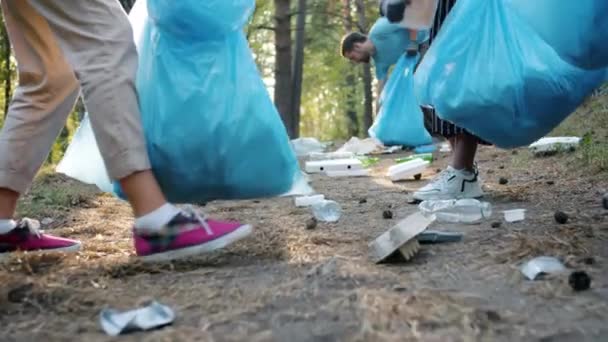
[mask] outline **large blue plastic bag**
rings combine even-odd
[[[251,198],[305,192],[310,189],[301,188],[294,190],[294,186],[302,186],[303,179],[283,125],[262,81],[243,33],[239,30],[211,40],[203,39],[198,40],[191,36],[165,32],[163,28],[155,26],[147,16],[140,0],[130,16],[140,57],[137,82],[143,125],[153,170],[164,192],[170,201],[178,203],[199,202],[215,199]],[[101,187],[107,175],[102,164],[92,182]],[[63,172],[71,176],[77,174],[81,165]],[[83,126],[81,135],[92,135],[92,131]],[[72,161],[65,159],[65,165],[73,165]],[[73,152],[70,158],[79,158]],[[117,185],[115,191],[122,195]],[[149,8],[155,0],[149,0]]]
[[[378,115],[374,123],[368,132],[371,137],[379,141],[386,146],[398,145],[414,147],[429,144],[432,142],[431,136],[425,128],[423,114],[414,93],[414,69],[419,58],[417,57],[409,57],[404,54],[398,61],[382,93],[382,105]]]
[[[584,68],[591,69],[608,67],[608,0],[579,0],[575,1],[553,0],[507,0],[509,5],[531,25],[549,45],[553,47],[563,59],[572,64]]]
[[[466,129],[484,139],[501,147],[512,147],[528,145],[548,133],[580,105],[585,98],[604,80],[604,70],[590,71],[579,69],[562,60],[552,48],[520,17],[501,0],[481,0],[477,1],[457,1],[437,37],[419,66],[415,76],[416,90],[420,103],[434,106],[440,117]]]
[[[206,38],[217,38],[241,29],[248,21],[255,7],[255,0],[147,0],[149,19],[161,30],[184,37],[188,37],[192,40],[198,40]]]

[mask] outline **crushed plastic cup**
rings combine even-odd
[[[116,336],[135,331],[145,331],[155,329],[172,324],[175,318],[175,314],[171,308],[154,301],[145,307],[125,312],[121,312],[110,309],[105,309],[100,312],[100,323],[103,330],[110,336]]]
[[[297,207],[306,207],[314,205],[314,204],[322,201],[325,200],[325,196],[321,194],[317,195],[306,196],[296,197],[294,200],[296,208]]]
[[[438,222],[455,223],[476,223],[491,217],[492,213],[492,208],[490,203],[481,201],[474,199],[462,199],[458,200],[445,200],[423,201],[419,206],[419,210],[427,217],[435,217]]]
[[[505,221],[512,223],[513,222],[517,222],[525,220],[525,217],[526,209],[511,209],[513,210],[509,210],[503,211]]]
[[[558,274],[567,271],[566,267],[557,258],[545,256],[541,256],[533,259],[523,264],[521,268],[521,272],[525,275],[524,276],[530,280],[536,280],[540,276],[548,274]]]
[[[340,206],[337,202],[329,200],[324,200],[316,203],[312,205],[312,209],[313,215],[318,221],[331,223],[336,222],[340,219],[342,210]]]

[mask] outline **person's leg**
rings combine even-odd
[[[111,179],[119,180],[136,216],[134,233],[137,254],[150,261],[172,259],[217,249],[248,235],[252,227],[235,223],[227,223],[207,220],[193,213],[182,212],[167,202],[150,168],[142,127],[137,96],[135,89],[135,79],[138,59],[130,24],[118,0],[56,1],[30,0],[29,4],[48,22],[67,59],[73,68],[81,86],[85,104],[90,115],[92,127],[107,169]]]
[[[59,238],[39,233],[37,222],[26,220],[18,222],[13,220],[18,199],[21,193],[26,191],[39,168],[46,158],[53,142],[63,127],[66,119],[78,96],[78,84],[70,67],[64,60],[59,46],[47,38],[52,37],[52,32],[43,18],[30,11],[16,10],[14,1],[5,0],[1,2],[6,27],[18,64],[19,84],[14,93],[0,136],[0,256],[18,249],[23,250],[51,250],[74,251],[79,249],[80,245],[78,241]]]
[[[476,154],[478,145],[478,138],[466,132],[459,134],[453,138],[454,142],[452,148],[452,160],[450,165],[457,170],[474,171],[475,159]]]
[[[461,198],[476,198],[482,196],[481,181],[475,166],[475,156],[479,139],[469,133],[465,130],[439,118],[432,107],[423,109],[425,117],[425,126],[432,135],[445,137],[450,143],[452,148],[452,158],[449,166],[428,184],[414,193],[414,198],[421,200],[456,199]]]

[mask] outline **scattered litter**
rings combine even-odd
[[[387,176],[393,181],[403,180],[414,176],[421,173],[428,168],[431,162],[421,159],[417,158],[410,161],[391,166],[388,170]]]
[[[606,193],[605,195],[604,193],[603,200],[603,205],[604,209],[608,210],[608,193]]]
[[[433,162],[433,154],[431,153],[424,153],[420,154],[415,154],[407,157],[399,158],[395,159],[395,162],[399,164],[402,163],[411,161],[415,159],[420,159],[425,160],[429,162]]]
[[[312,161],[326,160],[339,159],[350,159],[355,158],[355,154],[351,152],[313,152],[308,154],[308,159]]]
[[[425,230],[433,222],[433,218],[428,218],[417,212],[400,221],[390,229],[381,235],[369,244],[371,258],[376,264],[384,261],[396,252],[401,254],[405,260],[409,260],[416,254],[419,249],[419,244],[416,237]]]
[[[390,210],[387,210],[383,211],[382,215],[384,219],[392,219],[393,217],[393,212]]]
[[[554,185],[555,183],[555,182],[550,180],[545,182],[547,183],[545,184],[550,185]]]
[[[322,152],[326,149],[326,144],[320,142],[315,138],[304,137],[302,138],[295,139],[291,141],[291,145],[294,151],[298,157],[302,157],[315,152]]]
[[[359,200],[359,204],[363,204],[367,203],[367,199],[363,198]]]
[[[324,200],[316,203],[312,205],[312,211],[314,216],[318,221],[331,223],[336,222],[340,219],[341,215],[341,207],[337,202],[329,200]]]
[[[321,201],[325,200],[325,196],[321,194],[320,195],[316,195],[306,196],[296,197],[294,200],[296,208],[297,207],[305,207],[310,206]]]
[[[312,230],[316,228],[318,223],[317,219],[313,217],[313,218],[308,219],[306,222],[306,226],[305,226],[307,230]]]
[[[565,213],[561,211],[557,211],[556,213],[555,211],[554,217],[555,221],[560,224],[564,224],[568,222],[569,216]]]
[[[380,158],[374,157],[362,157],[364,156],[356,158],[360,160],[363,166],[363,167],[367,168],[377,164],[380,160]]]
[[[363,169],[359,170],[355,170],[337,171],[326,171],[325,174],[326,175],[333,178],[340,177],[366,177],[370,175],[369,170]]]
[[[43,226],[47,226],[52,224],[55,221],[51,218],[46,218],[42,219],[41,223]]]
[[[435,216],[438,222],[459,223],[475,223],[490,217],[492,213],[492,208],[490,203],[486,202],[481,202],[475,199],[462,199],[458,200],[446,200],[424,201],[418,206],[423,215],[430,217]]]
[[[391,146],[386,148],[379,153],[384,154],[392,154],[399,151],[403,149],[403,147],[401,146]]]
[[[434,144],[431,144],[427,145],[419,146],[414,149],[414,153],[419,154],[431,153],[437,150],[437,148]]]
[[[498,222],[493,222],[491,225],[492,228],[500,228],[502,224],[503,223],[496,221]]]
[[[573,151],[579,144],[582,138],[576,137],[545,137],[531,144],[529,148],[533,153],[542,155],[545,154],[551,154],[563,151]]]
[[[418,242],[422,244],[444,243],[453,242],[459,242],[463,239],[463,234],[458,232],[446,232],[430,230],[426,230],[416,237]]]
[[[590,287],[591,283],[591,279],[589,275],[585,272],[583,271],[575,271],[570,274],[570,275],[568,280],[569,284],[575,292],[576,291],[581,291],[588,290]]]
[[[525,217],[526,209],[512,209],[514,210],[509,210],[503,211],[505,221],[510,222],[510,223],[517,222],[525,220]]]
[[[523,264],[521,268],[521,272],[530,280],[534,280],[541,276],[548,274],[555,274],[564,272],[567,270],[563,263],[554,257],[542,256],[541,257],[537,257]]]
[[[352,159],[341,159],[331,160],[309,161],[305,162],[305,171],[308,173],[320,173],[328,171],[338,171],[359,170],[363,170],[363,165],[360,160],[354,158]]]
[[[336,152],[351,152],[358,155],[364,155],[369,154],[379,149],[380,147],[373,139],[369,138],[362,140],[356,137],[353,137],[341,147]]]
[[[104,309],[100,314],[100,322],[103,329],[109,336],[116,336],[135,331],[145,331],[158,328],[172,324],[175,318],[174,312],[168,307],[154,301],[146,307],[124,312],[120,312],[110,309]]]
[[[440,152],[448,153],[452,151],[451,146],[447,143],[443,143],[440,147]]]
[[[500,185],[504,185],[508,184],[508,179],[504,177],[500,177],[499,182]]]

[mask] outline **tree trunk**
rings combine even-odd
[[[373,104],[372,79],[371,67],[369,63],[367,63],[362,65],[363,72],[364,94],[364,105],[363,122],[365,131],[366,133],[373,123],[373,111],[374,113]],[[368,30],[368,25],[365,11],[366,9],[364,0],[355,0],[358,17],[358,25],[363,32],[367,34]]]
[[[299,135],[300,111],[302,91],[303,68],[304,62],[304,52],[306,21],[307,0],[298,0],[298,11],[296,28],[295,49],[295,53],[293,65],[293,84],[292,88],[293,92],[293,97],[291,113],[292,113],[294,127],[293,128],[293,138],[297,138]]]
[[[290,11],[290,0],[274,0],[275,10],[275,70],[274,101],[278,111],[279,112],[290,137],[294,139],[295,135],[294,129],[295,121],[291,110],[292,98],[292,45],[290,20],[291,16]]]
[[[6,28],[4,25],[4,22],[2,22],[2,40],[4,56],[3,55],[5,69],[3,73],[5,78],[4,93],[5,98],[4,111],[4,118],[6,118],[10,104],[12,96],[12,79],[11,56],[11,49],[10,42]]]
[[[345,76],[346,98],[346,116],[348,120],[348,134],[351,136],[357,136],[359,132],[358,121],[356,107],[356,91],[354,70],[355,66],[354,63],[351,63],[352,68],[348,70]],[[346,34],[352,30],[351,0],[343,0],[343,7],[344,27]]]

